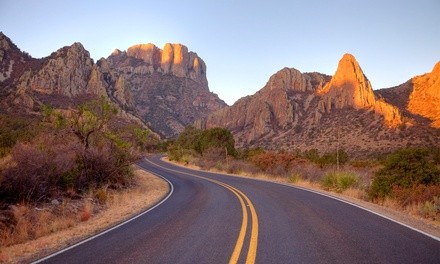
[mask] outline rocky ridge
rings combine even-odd
[[[397,106],[408,116],[415,119],[420,123],[425,123],[436,128],[440,128],[440,62],[438,62],[430,73],[428,73],[418,76],[412,78],[403,84],[392,88],[378,90],[377,93],[379,95],[387,101]]]
[[[347,107],[351,107],[355,109],[363,109],[370,110],[383,117],[387,125],[394,127],[402,124],[401,116],[398,108],[376,98],[370,82],[363,72],[359,64],[352,54],[345,54],[339,62],[336,73],[332,78],[330,82],[325,85],[322,89],[318,89],[317,94],[322,97],[317,108],[321,111],[329,113],[332,107],[339,109]]]
[[[336,151],[337,145],[352,154],[361,155],[379,152],[387,152],[397,148],[409,146],[422,146],[439,145],[438,139],[440,131],[431,127],[424,125],[406,114],[406,110],[401,108],[401,104],[392,104],[383,93],[376,94],[373,90],[370,83],[355,58],[349,54],[345,54],[340,61],[334,76],[328,76],[318,73],[302,73],[295,69],[285,68],[274,74],[263,88],[253,95],[242,98],[233,105],[222,109],[195,123],[198,128],[225,127],[231,130],[239,147],[254,147],[261,146],[268,149],[292,151],[297,150],[303,151],[312,149],[316,149],[323,153]],[[423,82],[435,84],[438,80],[426,75]],[[430,106],[439,109],[439,104]]]
[[[70,107],[93,97],[103,96],[108,98],[121,108],[125,115],[135,119],[139,118],[156,132],[166,137],[176,136],[187,125],[226,105],[218,96],[210,92],[206,76],[206,66],[202,59],[194,52],[189,52],[186,46],[179,44],[166,44],[162,51],[152,44],[144,44],[132,46],[126,51],[115,50],[108,58],[102,58],[96,63],[92,60],[88,51],[79,43],[64,47],[45,58],[35,59],[20,51],[5,34],[0,33],[0,87],[2,108],[9,111],[38,112],[41,103],[48,103],[58,107]]]

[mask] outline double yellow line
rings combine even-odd
[[[146,159],[150,163],[156,166],[166,170],[199,178],[212,182],[221,186],[227,189],[233,193],[238,199],[240,203],[242,210],[243,217],[240,231],[232,254],[229,261],[229,264],[234,264],[238,263],[239,258],[241,254],[245,239],[248,225],[248,212],[247,207],[249,207],[252,222],[251,227],[249,243],[249,246],[246,258],[246,264],[251,264],[255,263],[258,241],[258,219],[257,214],[255,208],[249,198],[242,192],[236,188],[220,181],[204,177],[189,173],[179,171],[167,168]]]

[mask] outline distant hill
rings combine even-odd
[[[366,155],[391,151],[398,148],[410,146],[440,146],[440,131],[438,127],[440,108],[439,63],[434,69],[432,73],[412,78],[410,82],[394,88],[373,91],[370,83],[355,58],[349,54],[345,54],[339,62],[336,72],[333,77],[318,73],[302,73],[295,69],[285,68],[274,74],[263,88],[253,95],[242,98],[233,105],[219,110],[195,122],[198,128],[224,127],[230,129],[233,133],[238,145],[242,147],[263,147],[267,149],[292,151],[316,149],[323,153],[336,151],[337,145],[353,155]]]
[[[154,131],[165,137],[172,137],[178,135],[184,127],[216,110],[227,105],[209,90],[206,75],[206,66],[202,59],[194,52],[189,52],[186,46],[179,44],[166,44],[163,51],[152,44],[144,44],[132,46],[126,51],[115,50],[107,59],[103,58],[95,63],[91,58],[89,52],[79,43],[64,47],[54,52],[50,56],[40,59],[34,59],[28,54],[23,52],[6,36],[0,32],[0,95],[1,111],[13,111],[25,114],[36,114],[39,110],[41,104],[46,103],[63,108],[69,108],[93,97],[104,96],[120,107],[128,118],[139,119],[146,124]]]

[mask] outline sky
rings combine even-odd
[[[167,43],[180,43],[186,45],[190,51],[196,52],[206,63],[209,88],[230,105],[243,96],[254,94],[265,85],[271,75],[285,67],[295,68],[302,72],[319,72],[330,75],[335,73],[338,62],[345,52],[355,56],[374,89],[386,88],[398,85],[417,75],[429,72],[440,59],[440,0],[309,0],[305,1],[257,0],[169,0],[163,1],[63,0],[0,0],[0,30],[6,35],[22,50],[37,58],[45,57],[60,48],[80,41],[95,61],[109,56],[114,49],[124,50],[135,44],[152,43],[161,48]]]

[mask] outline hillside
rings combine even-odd
[[[194,52],[189,52],[186,46],[179,44],[166,44],[163,51],[152,44],[145,44],[132,46],[126,51],[115,50],[108,58],[103,58],[95,63],[81,43],[77,43],[61,48],[47,57],[40,59],[35,59],[23,52],[4,34],[0,32],[0,89],[1,111],[32,114],[37,114],[42,104],[48,104],[61,108],[68,108],[95,97],[103,96],[109,99],[121,109],[125,117],[135,120],[139,119],[157,133],[165,137],[174,137],[187,125],[226,105],[218,96],[210,92],[206,76],[206,66],[202,59]]]
[[[378,90],[377,94],[383,97],[387,101],[399,107],[401,111],[418,120],[419,123],[426,123],[431,126],[436,128],[440,128],[440,62],[438,62],[430,73],[428,73],[418,76],[412,78],[403,84],[392,88]]]
[[[408,114],[413,107],[407,110],[402,105],[394,101],[382,91],[375,93],[369,81],[353,55],[345,54],[339,62],[336,72],[333,76],[328,76],[318,73],[302,73],[295,69],[285,68],[274,74],[263,88],[253,95],[242,98],[233,105],[222,109],[195,123],[198,128],[224,127],[230,129],[233,133],[239,147],[262,147],[273,150],[300,151],[316,149],[323,153],[336,151],[337,145],[353,155],[367,155],[379,152],[388,152],[398,148],[410,146],[426,146],[439,145],[439,130]],[[425,100],[416,93],[410,98],[419,102]],[[440,104],[433,103],[429,107],[433,111],[440,108]],[[433,76],[429,78],[425,77],[424,82],[432,83]],[[413,110],[411,113],[424,113]]]

